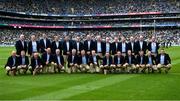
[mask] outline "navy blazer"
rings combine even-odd
[[[102,49],[101,53],[104,54],[105,54],[105,47],[106,47],[104,42],[101,41],[101,51]],[[96,53],[98,53],[97,50],[97,43],[99,42],[95,41],[95,46],[94,44]]]
[[[142,50],[141,50],[140,45],[140,41],[138,41],[136,42],[137,52],[142,51],[144,51],[144,53],[146,53],[147,47],[147,42],[145,41],[143,41]]]
[[[89,65],[90,63],[94,64],[93,56],[91,56],[93,55],[89,56]],[[101,59],[98,55],[96,56],[97,64],[99,67],[99,62],[97,62]]]
[[[13,67],[13,58],[11,55],[10,58],[9,56],[6,64],[5,67],[8,66],[11,68]],[[14,66],[17,67],[18,63],[18,57],[15,57],[15,65]]]
[[[107,65],[107,60],[106,55],[103,59],[103,65]],[[111,65],[113,61],[112,62],[112,57],[110,55],[109,60],[109,67]]]
[[[136,59],[134,55],[131,55],[131,64],[136,64]],[[125,57],[125,63],[129,63],[129,56],[127,54]]]
[[[152,54],[151,56],[151,60],[153,65],[157,64],[156,63],[156,59]],[[149,61],[149,56],[146,56],[146,62],[148,65]]]
[[[66,41],[63,41],[62,47],[63,49],[63,54],[66,55],[67,55],[67,52],[70,52],[71,53],[72,48],[73,50],[73,43],[70,39],[69,41],[69,51],[67,51],[67,46]]]
[[[59,40],[58,43],[59,41],[59,46],[57,48],[56,41],[53,41],[51,45],[51,50],[52,54],[56,54],[56,49],[60,49],[60,54],[62,54],[62,44]]]
[[[45,65],[47,58],[47,53],[43,53],[42,56],[41,55],[43,65]],[[50,54],[49,61],[49,63],[53,62],[53,58],[54,58],[52,54]]]
[[[114,64],[117,65],[118,65],[118,56],[114,56]],[[124,63],[125,59],[124,61],[124,56],[120,56],[120,64],[124,64]]]
[[[68,59],[68,68],[70,65],[70,63],[77,64],[78,63],[78,59],[79,59],[77,55],[74,56],[74,60],[72,62],[72,55],[69,55],[67,61]]]
[[[90,40],[90,49],[88,49],[88,40],[85,40],[84,43],[84,48],[86,52],[89,51],[95,50],[95,48],[94,44],[95,44],[93,40]]]
[[[54,60],[53,61],[57,64],[59,65],[58,60],[58,55],[55,55],[53,57]],[[62,55],[59,55],[60,57],[60,59],[61,65],[65,66],[64,65],[64,59]]]
[[[151,46],[152,42],[151,42],[149,43],[148,44],[148,50],[152,52],[152,47]],[[156,43],[156,53],[158,53],[159,45],[159,43]]]
[[[83,50],[84,48],[84,46],[82,42],[79,42],[79,51]],[[76,49],[77,52],[77,44],[76,40],[73,44],[73,48]]]
[[[31,40],[28,44],[28,54],[31,55],[32,55],[33,48],[32,47],[32,42]],[[36,41],[37,47],[37,52],[39,52],[40,46],[38,41]]]
[[[119,51],[123,52],[122,51],[122,42],[120,42],[119,47]],[[127,53],[128,48],[128,44],[126,43],[125,42],[126,47],[125,48],[125,53]]]
[[[111,44],[112,48],[112,55],[116,54],[117,52],[118,50],[119,52],[119,49],[120,45],[119,47],[120,43],[118,41],[117,46],[116,48],[116,43],[114,42]]]
[[[31,58],[31,62],[30,66],[32,66],[32,70],[34,70],[36,67],[36,61],[34,60],[37,60],[33,57]],[[42,65],[42,61],[40,57],[38,57],[37,62],[38,62],[38,66]]]
[[[137,60],[137,64],[140,64],[141,62],[141,56],[139,54],[136,59]],[[143,55],[142,62],[142,64],[146,64],[146,59],[145,55]]]
[[[164,54],[165,56],[165,58],[164,65],[171,64],[171,60],[168,54]],[[160,62],[160,58],[161,54],[159,54],[158,53],[157,57],[156,61],[157,59],[157,64],[161,63]]]
[[[82,64],[82,56],[79,56],[78,59],[78,65]],[[85,55],[86,61],[88,65],[89,63],[89,56],[87,55]]]
[[[132,53],[138,54],[138,52],[136,42],[133,42],[134,46],[131,45],[131,42],[129,42],[128,45],[128,50],[131,50]],[[133,49],[133,50],[132,51],[132,49]]]
[[[41,38],[39,42],[40,46],[40,52],[42,53],[46,52],[45,49],[50,48],[51,48],[51,41],[48,39],[46,39],[46,48],[45,46],[43,38],[42,40]]]
[[[28,56],[25,56],[25,65],[29,65],[29,60]],[[22,56],[18,57],[18,65],[22,65],[22,57],[20,57]]]
[[[28,42],[24,41],[24,48],[21,41],[22,40],[18,40],[17,42],[16,40],[15,46],[17,54],[17,55],[21,55],[20,54],[22,50],[25,51],[26,54],[27,50],[27,43]]]

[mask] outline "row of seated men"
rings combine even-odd
[[[139,54],[139,51],[144,51],[145,54],[147,50],[152,52],[152,54],[156,54],[157,55],[159,47],[159,43],[157,42],[155,37],[152,37],[151,42],[147,42],[145,41],[143,36],[141,35],[140,35],[136,42],[135,39],[132,35],[132,38],[131,36],[129,42],[127,42],[125,37],[121,37],[121,39],[120,41],[118,37],[115,37],[113,42],[110,42],[110,40],[108,36],[105,40],[104,42],[100,36],[97,36],[97,40],[93,40],[90,35],[87,35],[87,36],[86,40],[82,42],[79,36],[77,36],[76,40],[70,40],[68,36],[67,36],[62,40],[64,41],[59,41],[59,37],[58,36],[54,36],[54,41],[52,42],[47,38],[46,34],[43,34],[42,39],[38,40],[36,40],[36,36],[34,35],[31,36],[31,40],[28,42],[25,41],[25,36],[22,34],[19,39],[16,43],[15,46],[17,54],[18,55],[20,55],[20,52],[23,50],[29,54],[30,55],[31,55],[36,52],[40,53],[44,53],[46,48],[51,48],[52,53],[55,54],[55,50],[58,49],[60,50],[63,55],[68,55],[71,53],[72,49],[76,49],[78,53],[79,54],[81,50],[85,50],[88,55],[90,55],[90,53],[93,49],[94,50],[99,54],[100,52],[102,56],[103,55],[108,52],[114,55],[119,51],[123,54],[127,53],[127,50],[131,50],[133,54]]]
[[[47,48],[45,52],[40,56],[39,57],[39,53],[35,52],[30,58],[31,62],[29,62],[29,59],[27,55],[26,57],[25,51],[21,51],[20,55],[18,56],[16,55],[16,51],[12,51],[12,55],[8,58],[7,64],[5,66],[6,72],[7,70],[7,75],[11,74],[12,75],[16,75],[16,72],[26,74],[27,70],[30,70],[31,74],[35,75],[39,73],[54,73],[64,71],[69,73],[76,72],[88,72],[95,73],[95,72],[99,73],[104,73],[104,74],[117,72],[117,71],[125,73],[141,73],[139,72],[145,73],[147,70],[149,74],[151,72],[158,71],[160,74],[163,69],[167,74],[171,67],[171,60],[169,56],[165,51],[164,49],[160,49],[160,54],[157,54],[156,58],[151,52],[152,51],[148,51],[147,54],[144,54],[144,51],[140,51],[138,55],[133,55],[131,51],[132,50],[128,50],[127,54],[123,54],[119,51],[114,55],[112,56],[109,52],[105,53],[105,56],[102,56],[96,53],[95,49],[91,51],[90,55],[89,55],[84,51],[86,50],[81,50],[80,54],[77,53],[76,49],[72,49],[72,51],[69,55],[64,57],[64,56],[60,54],[60,50],[56,48],[55,54],[51,54],[51,48]]]

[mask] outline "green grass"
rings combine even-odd
[[[0,72],[0,100],[41,100],[45,99],[50,100],[180,100],[180,56],[179,51],[180,53],[180,47],[173,47],[165,50],[171,55],[173,67],[168,75],[163,73],[158,75],[158,73],[152,74],[108,74],[110,75],[95,74],[46,74],[35,76],[29,75],[31,74],[12,77],[6,76],[3,68],[7,58],[10,54],[10,53],[13,48],[5,47],[0,47],[0,67],[1,65]]]

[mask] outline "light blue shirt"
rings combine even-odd
[[[143,64],[143,57],[141,57],[140,65],[141,64]]]
[[[93,59],[94,63],[97,62],[96,56],[93,56]]]
[[[36,67],[38,64],[38,62],[36,58],[35,63],[36,61]]]
[[[14,56],[13,58],[13,66],[15,66],[16,62],[16,58]]]
[[[58,61],[58,64],[61,64],[60,56],[57,57]]]
[[[45,61],[49,62],[50,55],[48,53],[47,55],[47,60]]]
[[[126,52],[126,44],[124,43],[122,43],[122,52]]]
[[[164,64],[165,57],[166,56],[162,55],[160,57],[160,64]]]
[[[25,57],[22,57],[22,65],[25,65]]]
[[[107,59],[107,65],[109,65],[109,59]]]
[[[32,52],[37,52],[37,45],[36,41],[32,41]]]
[[[152,50],[151,50],[154,54],[156,51],[156,43],[154,41],[151,45]]]
[[[118,64],[122,63],[121,62],[120,57],[118,57]]]
[[[131,64],[131,57],[129,55],[128,60],[129,58],[129,64]]]
[[[82,58],[82,64],[87,64],[86,57],[84,55]]]
[[[101,46],[101,42],[97,42],[97,52],[102,52]]]
[[[151,64],[152,66],[152,58],[150,57],[148,57],[148,64]]]
[[[110,52],[110,44],[108,43],[106,43],[106,52]]]

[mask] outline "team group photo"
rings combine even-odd
[[[26,74],[28,70],[34,75],[38,73],[57,73],[64,72],[71,73],[80,72],[101,73],[106,74],[110,72],[111,73],[123,72],[124,73],[147,73],[154,73],[156,70],[159,74],[163,69],[167,74],[171,67],[171,60],[168,54],[166,54],[164,49],[160,48],[160,44],[156,41],[156,37],[154,35],[148,42],[144,41],[142,34],[136,40],[132,35],[129,39],[129,42],[125,42],[127,41],[125,37],[121,36],[119,42],[119,37],[114,37],[116,38],[110,40],[107,36],[106,39],[102,40],[101,36],[96,36],[96,40],[92,40],[91,35],[87,35],[86,40],[82,42],[82,38],[78,36],[73,40],[69,39],[66,35],[63,41],[59,41],[59,36],[54,36],[54,40],[52,41],[45,35],[47,34],[42,34],[42,39],[37,40],[35,35],[32,35],[30,41],[27,43],[25,40],[25,35],[21,34],[18,41],[16,41],[15,46],[16,50],[11,53],[12,54],[8,59],[7,63],[5,66],[6,72],[7,70],[7,75],[11,74],[16,76],[16,73],[21,74],[21,73]]]

